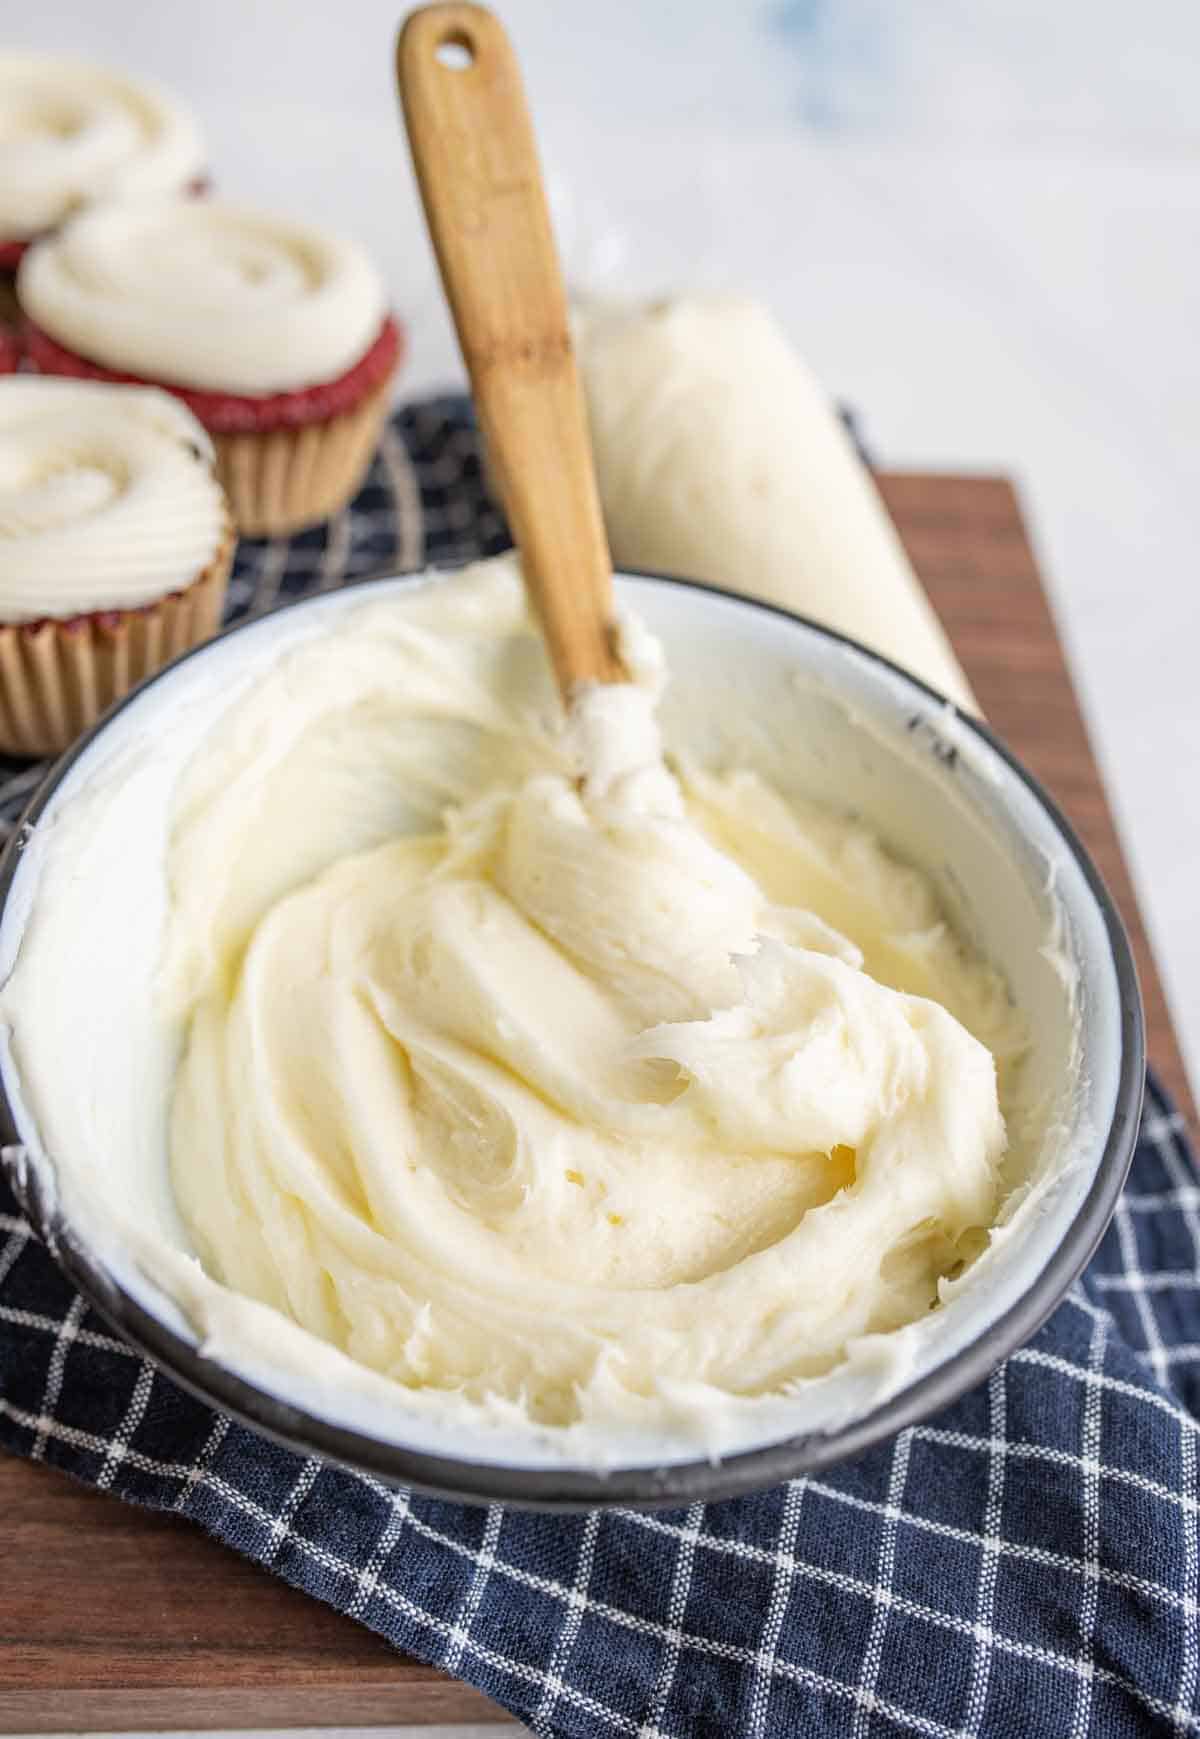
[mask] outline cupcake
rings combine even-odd
[[[209,637],[219,626],[235,540],[223,493],[214,477],[209,439],[186,407],[164,392],[22,376],[0,382],[0,749],[9,754],[38,756],[61,751],[114,701],[170,659]]]
[[[217,469],[240,531],[250,536],[286,535],[330,517],[354,494],[376,447],[401,349],[400,329],[387,312],[382,280],[360,248],[322,230],[211,200],[168,199],[105,204],[84,211],[24,255],[17,285],[24,315],[27,356],[40,373],[163,386],[185,402],[213,438]]]
[[[12,277],[30,240],[53,230],[77,209],[96,200],[178,193],[202,180],[204,153],[198,128],[188,110],[157,86],[95,66],[63,58],[0,53],[0,112],[4,145],[0,153],[0,319],[9,316],[15,303]]]

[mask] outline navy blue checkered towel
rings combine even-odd
[[[0,1185],[0,1442],[140,1504],[173,1510],[414,1654],[470,1681],[545,1735],[574,1739],[737,1739],[918,1734],[937,1739],[1105,1739],[1200,1732],[1200,1185],[1178,1118],[1152,1081],[1129,1185],[1096,1259],[1037,1338],[954,1408],[854,1463],[758,1496],[671,1513],[549,1516],[438,1503],[282,1450],[188,1397],[108,1331],[61,1276]],[[462,401],[443,401],[401,413],[357,502],[328,526],[289,543],[242,544],[232,600],[237,615],[383,565],[450,559],[501,546],[504,534],[483,494],[475,436]],[[16,771],[0,792],[11,820],[35,775]]]

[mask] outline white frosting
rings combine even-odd
[[[0,239],[26,239],[57,225],[79,207],[95,200],[181,192],[204,168],[204,152],[197,125],[186,107],[156,85],[83,62],[6,52],[0,55]]]
[[[576,342],[587,395],[603,509],[615,560],[621,565],[678,574],[779,603],[880,650],[971,711],[977,711],[969,686],[875,490],[824,391],[764,308],[738,297],[673,298],[645,305],[586,303],[576,316]]]
[[[115,203],[85,211],[29,251],[19,267],[20,302],[34,321],[61,343],[107,368],[175,385],[254,396],[292,390],[336,379],[366,354],[386,315],[384,288],[377,272],[360,247],[327,231],[217,201],[176,199]]]
[[[662,763],[652,712],[661,656],[635,629],[643,683],[591,691],[567,736],[530,709],[534,645],[511,563],[469,575],[331,655],[325,646],[275,672],[214,731],[177,790],[167,872],[173,895],[162,984],[166,1013],[186,1030],[171,1123],[177,1201],[210,1273],[416,1394],[422,1404],[504,1408],[545,1429],[661,1430],[681,1408],[701,1443],[726,1435],[742,1404],[834,1367],[852,1340],[912,1322],[937,1302],[939,1281],[982,1247],[997,1206],[1005,1136],[992,1054],[1018,1051],[1023,1038],[995,973],[962,950],[921,876],[889,858],[860,824],[787,805],[752,773],[672,775]],[[314,806],[323,821],[318,858],[306,822]]]
[[[613,765],[620,825],[604,826],[605,797],[562,788],[574,748],[558,734],[555,690],[508,563],[460,579],[330,596],[212,645],[138,698],[73,767],[20,858],[0,937],[6,1088],[43,1199],[57,1194],[73,1232],[136,1298],[217,1361],[294,1406],[409,1448],[519,1466],[654,1464],[836,1426],[945,1362],[1025,1297],[1085,1199],[1112,1110],[1120,1048],[1120,1003],[1101,911],[1048,815],[985,742],[965,731],[952,762],[939,749],[937,709],[913,732],[912,692],[860,658],[726,600],[640,580],[619,585],[670,647],[678,671],[661,709],[670,752],[685,756],[682,818],[629,810],[621,795],[643,790],[644,718]],[[561,1362],[573,1320],[585,1359],[631,1290],[602,1269],[622,1228],[603,1221],[589,1164],[611,1185],[623,1151],[592,1114],[614,1085],[613,1051],[599,1046],[556,1082],[590,1098],[586,1125],[522,1073],[576,1051],[579,1026],[556,1020],[528,965],[505,972],[488,937],[453,923],[406,953],[420,877],[371,897],[389,855],[404,859],[424,834],[440,854],[447,802],[459,813],[462,852],[424,892],[460,899],[472,861],[491,862],[483,898],[507,902],[524,946],[620,1026],[646,996],[695,995],[690,970],[747,922],[765,933],[744,1004],[784,1014],[771,986],[777,948],[797,948],[822,983],[896,1010],[933,987],[953,1017],[1004,1057],[1029,1023],[1029,1053],[1002,1066],[1000,1097],[1010,1134],[989,1246],[907,1326],[852,1338],[834,1368],[756,1397],[666,1373],[656,1393],[595,1384],[590,1419],[535,1429],[526,1400],[392,1380],[299,1325],[338,1295],[322,1282],[280,1310],[225,1287],[194,1260],[167,1181],[168,1113],[180,1056],[202,1002],[232,1034],[257,1005],[253,1051],[213,1052],[223,1085],[245,1073],[258,1098],[237,1102],[204,1163],[255,1192],[224,1260],[310,1276],[299,1229],[339,1252],[339,1284],[400,1268],[377,1341],[364,1306],[358,1359],[382,1349],[435,1245],[432,1358],[456,1352],[436,1331],[439,1316],[472,1307],[467,1325],[523,1356],[514,1264],[577,1314],[547,1318],[550,1357]],[[764,1241],[718,1274],[635,1291],[661,1321],[693,1296],[749,1298],[775,1250],[805,1249],[802,1188],[820,1172],[774,1148],[736,1162],[745,1198],[721,1181],[724,1113],[704,1086],[692,1113],[708,1132],[687,1171],[672,1140],[625,1170],[635,1209],[657,1207],[661,1231],[641,1227],[622,1261],[698,1263],[735,1230],[690,1211],[691,1190]],[[370,1086],[405,1087],[399,1060],[415,1042],[427,1073],[473,1049],[503,1137],[505,1105],[518,1105],[530,1144],[492,1143],[443,1069],[443,1113],[464,1118],[457,1150],[391,1119]],[[904,1163],[899,1218],[928,1190],[948,1228],[990,1190],[968,1119],[964,1167]],[[683,876],[695,952],[640,899],[619,848],[641,869],[643,826],[658,839],[648,869],[697,864],[696,828],[714,874]],[[579,849],[529,890],[548,841],[532,825],[510,830],[515,849],[490,861],[480,800],[491,788],[509,810],[556,791],[546,824]],[[1021,1015],[991,997],[998,981],[931,922],[931,887],[839,815],[848,808],[869,817],[1004,968]],[[874,1289],[864,1250],[840,1244],[836,1197],[821,1208],[847,1287],[814,1303],[815,1342]],[[319,930],[339,899],[327,985],[298,933],[295,1007],[274,945],[294,920]],[[718,1372],[739,1324],[721,1309],[663,1345]],[[417,1001],[347,997],[357,953],[376,988],[406,990],[405,964],[437,974],[428,1024]],[[665,1008],[669,1064],[637,1045],[622,1066],[636,1081],[704,1060],[679,1046],[689,1011]],[[310,1075],[295,1067],[313,1000],[348,1064],[343,1078],[323,1051]],[[912,1305],[937,1254],[919,1246],[888,1266],[893,1299]],[[655,1109],[677,1138],[688,1106],[665,1095],[665,1105],[626,1102],[633,1154]],[[570,877],[594,873],[601,923],[568,930]],[[938,1152],[951,1133],[926,1085],[905,1100]],[[555,1127],[590,1144],[588,1164],[556,1166],[544,1139]],[[1051,929],[1084,974],[1077,994],[1040,951]],[[827,1116],[874,1115],[870,1091],[830,1098]],[[217,957],[240,960],[238,936],[250,946],[225,1003],[214,973]],[[988,1098],[970,1070],[963,1102],[941,1101],[952,1116]],[[771,1376],[772,1344],[754,1342],[747,1374]],[[580,1317],[585,1261],[604,1317]],[[761,1122],[775,1095],[760,1075],[750,1102]],[[872,1056],[850,1046],[851,1078],[869,1082]],[[638,636],[624,655],[648,674],[650,642]],[[258,1119],[263,1115],[258,1159],[237,1145]],[[752,1059],[745,1032],[708,1033]],[[853,965],[852,935],[869,940],[866,975]],[[545,1181],[539,1207],[515,1199],[524,1183]],[[447,1030],[448,1019],[482,1022],[477,1038]],[[897,1003],[880,986],[916,972]],[[317,1129],[352,1132],[346,1146],[316,1138]],[[523,1056],[519,1072],[502,1066],[496,1047]],[[1045,862],[1057,863],[1055,896],[1045,893]],[[979,1051],[960,1031],[960,1065]]]
[[[183,588],[199,577],[218,549],[227,521],[222,492],[212,473],[212,449],[205,431],[180,401],[156,389],[13,376],[0,381],[0,622],[18,622],[141,605]]]

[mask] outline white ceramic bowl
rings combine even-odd
[[[1035,1331],[1080,1271],[1107,1224],[1133,1152],[1145,1069],[1142,1015],[1128,942],[1098,876],[1066,822],[1035,782],[981,725],[884,660],[786,611],[664,577],[619,575],[619,593],[665,642],[673,677],[662,714],[667,743],[685,740],[693,756],[719,761],[734,731],[742,760],[752,720],[755,766],[781,788],[863,814],[895,851],[933,875],[959,927],[1002,969],[1031,1029],[1030,1084],[1047,1105],[1046,1136],[1032,1175],[1045,1184],[1036,1209],[969,1270],[969,1283],[909,1333],[910,1358],[901,1386],[881,1398],[861,1374],[835,1373],[810,1390],[790,1432],[713,1463],[678,1445],[602,1470],[568,1464],[538,1440],[469,1438],[370,1399],[329,1393],[296,1369],[271,1368],[252,1357],[220,1364],[204,1356],[185,1314],[133,1262],[94,1203],[72,1190],[67,1155],[46,1154],[7,1033],[0,1057],[6,1163],[23,1204],[76,1284],[107,1317],[186,1386],[285,1442],[445,1496],[567,1507],[608,1503],[683,1504],[765,1486],[855,1453],[954,1400]],[[119,804],[96,810],[94,827],[122,829],[130,802],[164,805],[175,773],[223,707],[287,646],[319,634],[365,598],[355,586],[241,626],[170,666],[117,708],[50,772],[0,873],[0,975],[7,979],[37,897],[43,842],[57,815],[137,739],[153,738],[156,752]],[[80,1046],[102,1022],[129,1022],[128,1065],[105,1078],[102,1094],[133,1103],[152,1131],[163,1107],[139,1102],[138,1018],[147,1011],[164,890],[161,864],[128,853],[121,884],[96,912],[96,932],[56,999]],[[114,1151],[105,1187],[111,1204],[135,1199],[176,1244],[184,1237],[170,1203],[164,1151],[154,1176]],[[409,577],[370,582],[374,599],[384,590],[438,581]],[[88,1113],[103,1126],[104,1102]]]

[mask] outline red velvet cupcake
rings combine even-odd
[[[0,154],[0,320],[15,316],[15,275],[29,242],[53,231],[76,210],[100,199],[172,195],[192,186],[203,173],[204,153],[199,130],[189,111],[164,89],[97,66],[58,57],[0,53],[0,111],[5,117],[4,151]]]
[[[40,373],[161,386],[181,397],[211,435],[219,474],[241,533],[284,536],[331,516],[353,495],[374,452],[403,348],[400,329],[387,311],[381,280],[360,249],[334,235],[214,201],[169,200],[116,203],[84,212],[27,252],[18,275],[28,356]]]
[[[182,404],[166,393],[23,375],[0,386],[0,448],[3,454],[6,511],[0,521],[0,751],[39,757],[65,749],[102,711],[162,665],[216,633],[221,617],[236,539],[226,503],[213,474],[211,446],[205,432]]]

